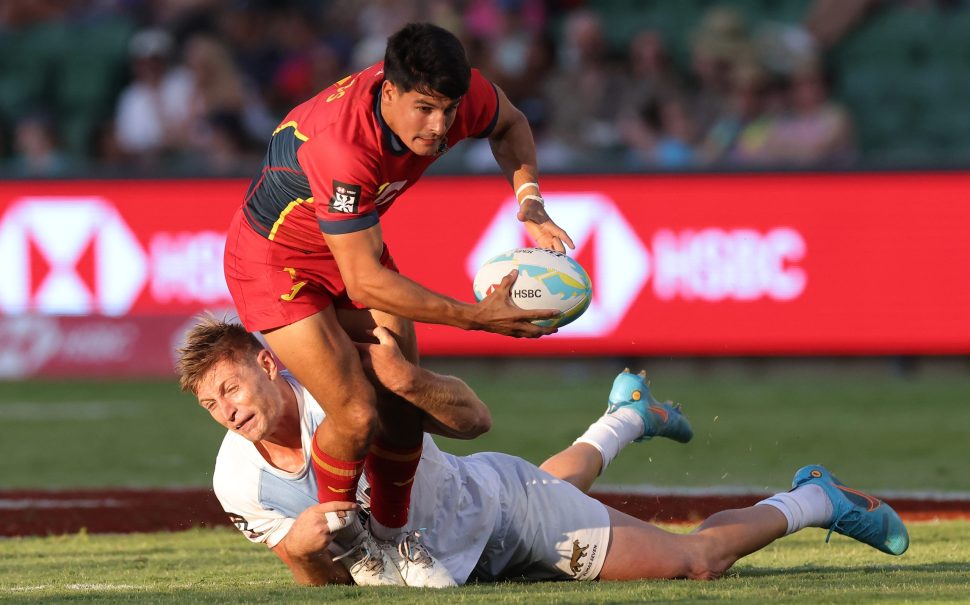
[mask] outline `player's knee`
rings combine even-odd
[[[691,564],[691,573],[687,576],[691,579],[702,580],[715,580],[721,577],[730,567],[733,561],[729,561],[722,558],[709,555],[702,555],[694,559]]]
[[[730,567],[731,563],[713,553],[704,540],[697,540],[687,554],[685,563],[686,571],[685,576],[690,579],[699,580],[714,580],[720,578],[726,570]]]
[[[474,416],[473,420],[469,422],[468,431],[469,434],[474,434],[476,437],[484,434],[491,430],[492,426],[492,420],[491,415],[487,408],[485,408]]]
[[[344,404],[336,414],[330,414],[327,418],[332,418],[343,439],[349,444],[353,444],[363,447],[371,443],[378,427],[378,414],[375,399],[363,397],[349,400]]]

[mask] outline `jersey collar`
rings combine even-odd
[[[384,140],[387,145],[393,154],[399,156],[403,155],[409,151],[401,139],[392,131],[383,118],[380,109],[380,103],[383,80],[375,89],[373,110],[378,123],[382,131]]]

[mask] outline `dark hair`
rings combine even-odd
[[[414,90],[423,94],[436,93],[456,100],[466,93],[470,85],[471,71],[463,46],[456,36],[442,28],[428,23],[409,23],[389,38],[385,54],[384,65],[385,78],[404,92]]]

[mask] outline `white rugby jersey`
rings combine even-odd
[[[422,540],[459,583],[465,582],[475,567],[487,543],[500,521],[500,496],[502,488],[496,470],[481,461],[457,457],[440,451],[429,435],[425,434],[422,454],[412,490],[408,529],[423,529]],[[283,539],[300,513],[317,502],[317,485],[310,461],[310,448],[314,432],[325,416],[319,404],[292,376],[283,373],[296,394],[300,412],[302,441],[305,460],[303,468],[294,474],[282,471],[269,465],[251,442],[231,431],[227,432],[218,454],[213,479],[215,493],[231,520],[249,540],[274,547]],[[358,501],[367,505],[366,480],[362,477],[358,491]]]

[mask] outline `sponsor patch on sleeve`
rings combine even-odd
[[[333,179],[333,194],[329,201],[328,209],[330,213],[336,213],[353,214],[357,213],[361,196],[361,186],[348,184]]]

